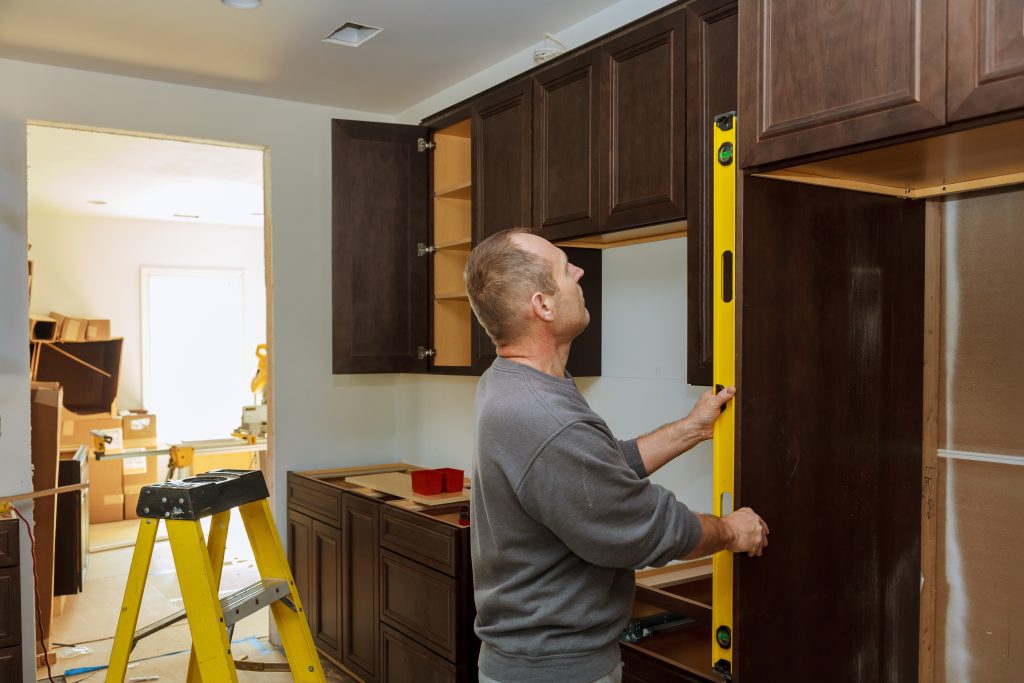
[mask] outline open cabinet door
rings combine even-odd
[[[415,126],[336,120],[332,122],[332,248],[333,374],[366,373],[426,372],[427,360],[418,358],[418,346],[429,346],[429,259],[417,257],[417,243],[428,243],[428,154],[418,152],[417,139],[427,137],[427,129]]]
[[[754,508],[770,526],[769,546],[761,558],[736,557],[734,659],[737,682],[767,681],[908,682],[917,680],[920,561],[924,264],[925,203],[750,177],[743,180],[742,199],[737,468],[737,504]]]

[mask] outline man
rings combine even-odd
[[[584,272],[569,262],[564,252],[540,237],[518,229],[495,234],[479,244],[471,254],[465,272],[469,298],[476,315],[497,347],[498,358],[479,380],[476,402],[475,478],[472,489],[472,555],[477,616],[475,628],[483,643],[479,661],[481,682],[617,682],[622,679],[618,639],[630,616],[634,591],[634,569],[665,564],[674,559],[705,556],[723,549],[758,556],[767,544],[768,526],[746,507],[722,518],[694,514],[667,490],[648,481],[648,475],[701,441],[709,438],[721,408],[736,392],[731,386],[716,396],[711,390],[701,397],[689,416],[632,441],[616,441],[605,422],[593,412],[564,370],[572,341],[586,328],[590,318],[578,283]]]

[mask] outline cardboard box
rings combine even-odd
[[[81,341],[104,340],[110,338],[110,321],[106,319],[92,319],[70,316],[51,311],[50,318],[56,321],[57,335],[55,339],[63,341]]]
[[[144,486],[156,483],[158,479],[157,466],[157,456],[136,456],[121,459],[122,468],[123,514],[124,519],[137,519],[136,510],[141,490]]]
[[[125,450],[141,448],[156,448],[158,444],[157,439],[157,426],[156,415],[144,412],[135,412],[122,416],[122,430]]]
[[[85,340],[89,341],[96,340],[105,340],[110,338],[110,321],[105,319],[90,319],[86,321]]]
[[[93,448],[93,437],[90,431],[97,430],[111,436],[113,443],[107,445],[107,450],[120,452],[123,446],[122,431],[122,418],[106,413],[86,415],[74,413],[65,409],[63,413],[62,430],[60,444],[62,449],[73,449],[80,445],[86,445],[89,449],[88,482],[90,486],[88,498],[90,523],[98,523],[123,520],[124,498],[122,478],[122,463],[120,459],[109,459],[97,460]]]
[[[31,460],[33,468],[33,489],[37,491],[51,489],[57,486],[62,409],[62,389],[58,383],[31,383]],[[39,622],[45,640],[50,636],[53,587],[56,517],[56,496],[46,496],[33,500],[35,536],[34,564],[37,575],[37,589],[41,598],[39,606],[40,614]]]
[[[30,337],[30,341],[52,341],[56,339],[58,325],[56,320],[49,316],[35,315],[30,315],[29,321]]]
[[[202,455],[198,455],[194,458],[193,465],[193,474],[199,474],[211,471],[217,469],[234,469],[245,470],[254,469],[253,460],[254,452],[242,452],[238,453]],[[254,466],[258,468],[258,461]]]

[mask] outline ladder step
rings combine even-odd
[[[285,579],[269,578],[256,582],[220,600],[221,609],[226,627],[230,627],[239,621],[265,607],[283,599],[289,607],[294,610],[290,599],[290,590]],[[183,609],[135,632],[132,644],[132,650],[140,640],[186,618],[186,613]]]

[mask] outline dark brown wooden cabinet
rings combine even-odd
[[[736,556],[734,671],[738,681],[820,680],[855,681],[908,682],[917,680],[921,521],[924,258],[925,204],[896,198],[750,177],[744,181],[740,288],[741,324],[737,341],[743,361],[738,372],[736,501],[759,512],[772,529],[770,546],[762,557]],[[800,657],[778,656],[799,647]]]
[[[457,525],[458,512],[411,511],[389,504],[396,499],[345,483],[344,476],[371,473],[375,468],[357,468],[307,476],[293,472],[288,473],[288,559],[319,651],[363,680],[387,682],[434,680],[459,683],[476,681],[476,660],[480,646],[472,627],[474,617],[468,529]]]
[[[341,588],[343,571],[342,532],[337,528],[313,519],[311,540],[312,552],[312,601],[315,609],[312,615],[311,628],[316,646],[337,659],[341,659],[342,614],[346,608]]]
[[[687,96],[687,312],[687,378],[691,385],[712,386],[713,332],[712,306],[713,288],[713,192],[712,177],[714,116],[736,110],[738,94],[738,0],[697,0],[686,7]]]
[[[19,523],[17,519],[0,520],[0,681],[21,681],[22,653],[20,570]]]
[[[473,160],[473,204],[475,215],[474,244],[491,235],[509,228],[530,226],[532,221],[532,86],[529,79],[521,79],[475,101],[472,106]]]
[[[534,79],[533,145],[534,153],[533,188],[533,226],[542,237],[553,240],[596,233],[599,229],[599,149],[600,76],[601,54],[599,50],[590,50],[580,55],[568,58],[537,74]]]
[[[741,0],[740,22],[741,62],[738,156],[741,167],[755,166],[936,127],[946,122],[946,0],[863,0],[856,2],[809,0]]]
[[[1015,109],[1024,108],[1024,0],[948,0],[948,29],[947,120],[956,121]]]
[[[341,576],[342,598],[342,663],[367,683],[377,680],[379,650],[379,588],[378,579],[380,562],[378,553],[365,550],[379,546],[379,503],[356,495],[344,494],[342,498],[342,553]]]
[[[685,130],[685,12],[677,10],[627,32],[602,46],[602,101],[600,113],[600,230],[607,231],[685,218]]]
[[[333,373],[404,372],[427,371],[428,362],[417,350],[428,343],[430,331],[428,261],[417,257],[417,245],[428,243],[428,156],[417,151],[417,141],[428,134],[422,127],[335,120],[332,124],[332,251]]]

